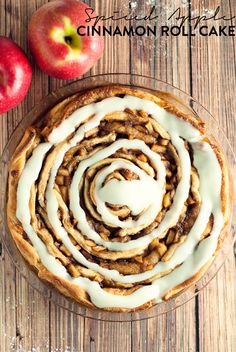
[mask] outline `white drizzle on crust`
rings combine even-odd
[[[107,98],[97,103],[89,104],[78,109],[49,134],[49,143],[41,143],[35,149],[31,157],[27,160],[19,180],[17,191],[16,215],[37,252],[42,263],[53,274],[80,286],[88,293],[93,304],[100,308],[125,308],[132,309],[140,306],[151,300],[159,300],[169,291],[194,275],[211,259],[216,250],[219,236],[224,224],[221,203],[222,172],[216,155],[210,144],[205,141],[199,131],[189,123],[171,114],[151,101],[132,96],[125,96],[124,98],[114,97]],[[70,209],[78,222],[78,227],[81,232],[96,243],[112,251],[123,251],[146,246],[177,222],[182,209],[189,193],[190,183],[191,163],[189,153],[185,147],[184,140],[188,141],[192,147],[193,153],[193,163],[199,175],[201,203],[199,214],[186,239],[178,248],[169,261],[165,262],[159,262],[151,269],[142,273],[130,275],[122,275],[116,270],[110,270],[88,260],[83,255],[72,243],[66,230],[57,215],[58,209],[58,203],[54,190],[55,179],[59,168],[67,151],[82,140],[86,132],[99,125],[106,114],[119,111],[123,111],[127,108],[138,110],[142,110],[152,116],[170,136],[171,141],[179,156],[181,171],[181,177],[175,193],[172,205],[157,228],[147,235],[124,243],[107,241],[103,240],[87,221],[85,213],[80,204],[79,185],[86,169],[97,162],[112,155],[120,148],[140,150],[149,157],[157,173],[157,177],[153,178],[137,167],[126,161],[113,161],[108,168],[97,177],[95,191],[95,197],[98,211],[103,219],[110,224],[124,228],[148,226],[155,218],[161,208],[165,184],[165,168],[159,155],[153,152],[143,141],[122,139],[118,140],[79,163],[78,167],[74,174],[70,188]],[[161,278],[154,279],[150,285],[139,288],[131,294],[122,296],[109,293],[100,287],[99,283],[84,277],[73,278],[61,264],[48,252],[46,247],[32,227],[29,205],[31,187],[38,178],[45,156],[50,149],[70,136],[75,131],[73,138],[63,146],[56,158],[51,170],[46,192],[46,207],[47,215],[51,225],[65,246],[80,264],[101,274],[105,277],[121,283],[137,283],[150,278],[161,272],[172,270]],[[141,214],[137,220],[120,221],[118,217],[108,212],[106,206],[107,202],[113,204],[129,205],[134,215]],[[139,180],[127,181],[110,181],[104,186],[104,181],[107,175],[117,168],[125,168],[135,172],[139,176]],[[201,236],[209,221],[213,215],[213,225],[210,235],[202,241]],[[140,186],[147,195],[141,199],[140,192]],[[90,116],[94,117],[83,124]]]

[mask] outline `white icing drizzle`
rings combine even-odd
[[[110,250],[117,251],[127,250],[147,245],[153,240],[152,235],[147,235],[135,240],[124,243],[104,241],[100,236],[90,225],[87,220],[86,215],[83,209],[80,205],[80,195],[78,191],[78,187],[85,171],[89,167],[93,164],[108,157],[113,154],[119,149],[123,147],[130,149],[139,149],[149,157],[158,172],[158,179],[160,179],[161,184],[161,188],[164,181],[165,173],[164,167],[159,155],[150,150],[143,141],[137,140],[126,140],[120,139],[109,146],[98,152],[91,157],[82,161],[79,165],[72,179],[70,190],[70,208],[78,222],[78,227],[84,235],[93,240],[98,244],[102,245]],[[160,199],[157,197],[155,206],[158,208]],[[149,225],[153,217],[149,217]],[[132,222],[130,226],[134,225]]]
[[[51,143],[42,143],[35,148],[32,155],[28,160],[22,172],[18,183],[17,192],[17,200],[16,215],[19,221],[21,221],[24,230],[27,234],[29,238],[37,252],[43,264],[46,268],[54,273],[64,277],[67,276],[67,271],[63,266],[56,262],[55,258],[49,254],[45,245],[37,235],[31,225],[31,218],[29,206],[30,196],[30,191],[32,186],[37,179],[46,153],[48,152],[51,147]]]
[[[127,205],[130,210],[132,215],[138,215],[144,210],[150,207],[150,205],[155,199],[160,197],[159,193],[160,191],[155,182],[152,182],[147,179],[143,180],[119,181],[115,179],[111,179],[104,187],[102,187],[98,193],[98,199],[113,205]],[[122,228],[126,225],[122,222]]]
[[[23,223],[30,224],[30,220],[31,218],[29,208],[30,192],[32,184],[37,180],[40,171],[42,166],[42,163],[46,153],[48,152],[51,147],[51,143],[42,143],[35,148],[34,152],[33,150],[32,156],[27,162],[23,170],[19,179],[17,190],[17,196],[16,217]]]
[[[119,221],[112,222],[110,217],[111,213],[105,209],[105,202],[115,205],[127,205],[131,211],[132,215],[137,215],[148,208],[154,203],[154,215],[151,222],[155,219],[156,215],[160,209],[164,187],[164,180],[157,182],[151,177],[147,175],[144,171],[129,163],[120,161],[121,162],[114,162],[101,173],[99,175],[96,180],[96,184],[94,192],[94,196],[97,204],[97,209],[101,215],[104,221],[123,228],[134,227],[133,221],[130,221],[131,225],[130,227],[128,221]],[[124,168],[134,172],[140,177],[140,180],[119,181],[115,179],[110,180],[103,188],[102,185],[106,177],[113,171],[122,168]],[[142,216],[137,223],[147,224],[147,221],[142,221]],[[104,215],[104,213],[108,215],[108,219]]]
[[[114,97],[105,99],[98,103],[88,105],[77,110],[54,130],[49,137],[49,143],[43,143],[36,147],[32,155],[26,163],[19,180],[17,191],[17,204],[16,215],[37,252],[44,266],[54,274],[79,285],[87,291],[92,301],[97,307],[104,308],[114,307],[119,308],[135,308],[152,299],[158,300],[167,292],[177,285],[194,275],[200,268],[212,258],[217,246],[218,237],[223,226],[223,215],[221,209],[221,169],[216,156],[210,145],[202,140],[199,131],[190,124],[175,117],[151,101],[129,96],[122,98]],[[160,158],[157,154],[152,152],[141,140],[119,140],[80,163],[74,175],[70,190],[70,207],[75,217],[79,222],[79,227],[83,234],[112,250],[126,250],[149,244],[155,238],[168,228],[176,223],[189,193],[191,164],[188,152],[185,148],[183,138],[189,141],[192,145],[194,157],[194,164],[199,174],[200,182],[201,207],[197,218],[189,233],[185,242],[181,244],[168,262],[160,262],[150,270],[140,274],[130,275],[122,275],[117,271],[103,268],[98,265],[87,260],[76,248],[71,242],[67,233],[57,216],[58,204],[53,189],[57,172],[67,151],[83,139],[85,133],[99,124],[101,120],[106,114],[115,111],[121,111],[128,107],[139,110],[144,110],[154,118],[169,134],[172,142],[178,152],[182,174],[181,179],[177,187],[172,206],[158,227],[150,234],[136,240],[132,240],[126,243],[115,243],[102,240],[98,234],[88,225],[84,211],[80,206],[78,187],[85,170],[91,165],[111,155],[120,148],[139,149],[149,157],[157,172],[157,180],[151,177],[134,165],[124,160],[113,162],[96,178],[95,197],[98,210],[104,220],[117,224],[117,219],[107,215],[105,202],[129,206],[134,215],[140,214],[141,224],[151,222],[153,218],[152,207],[158,213],[163,195],[163,190],[165,183],[165,170]],[[64,145],[57,156],[51,171],[46,193],[47,204],[46,209],[50,223],[57,232],[65,246],[72,254],[75,259],[83,265],[117,282],[130,283],[140,282],[165,270],[174,269],[172,272],[159,279],[154,280],[150,285],[138,289],[133,293],[127,296],[113,295],[103,290],[98,283],[82,277],[72,278],[63,266],[57,262],[53,256],[49,254],[45,245],[32,228],[29,207],[30,191],[32,186],[38,177],[46,154],[52,146],[64,140],[82,123],[92,115],[96,115],[79,128],[70,142]],[[136,173],[141,179],[130,181],[122,181],[112,180],[103,186],[107,174],[120,167],[128,168]],[[209,220],[212,213],[214,219],[213,226],[210,236],[199,243],[201,235]],[[142,198],[139,193],[140,188],[144,188],[147,196]],[[138,222],[125,224],[124,228],[136,226]]]
[[[137,97],[127,95],[123,98],[115,97],[110,97],[96,103],[90,104],[78,109],[74,112],[56,128],[51,133],[49,137],[49,143],[56,144],[64,140],[83,122],[91,116],[94,115],[101,117],[101,119],[107,114],[118,111],[123,111],[128,108],[139,110],[143,110],[154,117],[167,132],[173,132],[187,140],[197,137],[200,135],[199,131],[190,124],[177,118],[153,102],[146,99],[141,99]],[[90,122],[92,123],[93,119]]]

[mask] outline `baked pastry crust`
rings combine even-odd
[[[70,174],[63,177],[63,168],[59,169],[61,173],[57,175],[55,190],[60,207],[59,216],[73,243],[91,261],[95,260],[101,267],[111,270],[117,270],[123,275],[133,275],[142,273],[152,269],[159,261],[168,262],[177,248],[188,238],[188,231],[182,229],[176,239],[172,236],[177,235],[176,226],[172,226],[160,240],[154,240],[149,246],[124,251],[112,251],[95,244],[78,230],[68,210],[68,190],[72,175],[80,162],[123,136],[129,139],[141,139],[154,151],[161,154],[169,168],[170,162],[163,151],[166,143],[171,144],[161,126],[157,126],[158,132],[154,130],[150,120],[150,116],[142,111],[127,108],[124,112],[106,114],[100,123],[98,132],[96,128],[74,147],[73,151],[69,150],[63,160]],[[43,264],[37,251],[32,244],[17,216],[17,190],[19,181],[27,161],[36,147],[40,143],[49,141],[51,133],[80,108],[103,100],[110,97],[123,97],[128,95],[151,101],[178,119],[190,124],[204,136],[206,128],[204,122],[192,114],[188,107],[166,93],[158,92],[154,95],[148,92],[134,89],[126,86],[108,85],[79,93],[62,101],[53,108],[46,116],[40,128],[32,126],[26,129],[24,136],[15,151],[9,166],[9,173],[7,211],[7,219],[10,232],[20,252],[32,268],[37,272],[39,277],[51,284],[66,296],[90,308],[97,308],[87,291],[79,285],[49,271]],[[171,271],[167,271],[140,282],[123,284],[110,279],[83,266],[78,264],[71,254],[61,242],[59,237],[48,220],[45,209],[46,205],[45,193],[53,162],[65,141],[58,143],[44,161],[39,181],[32,186],[30,200],[31,223],[41,240],[45,243],[48,250],[67,270],[73,278],[83,276],[99,283],[103,290],[115,295],[129,295],[137,290]],[[190,277],[161,295],[163,299],[169,299],[198,280],[208,268],[221,246],[224,238],[227,234],[227,226],[230,220],[230,190],[228,168],[224,155],[213,139],[205,136],[204,141],[210,145],[216,156],[222,172],[221,187],[221,209],[224,223],[214,253],[202,267]],[[117,230],[113,232],[112,226],[105,225],[96,211],[91,193],[95,184],[93,172],[97,173],[101,167],[100,163],[98,168],[85,175],[88,181],[83,190],[87,196],[83,202],[88,202],[83,207],[90,211],[89,218],[92,224],[105,239],[123,242],[148,234],[160,224],[161,219],[154,221],[146,227],[135,233]],[[191,229],[191,218],[196,219],[201,201],[193,198],[193,188],[186,203],[185,217],[180,226]],[[129,154],[125,149],[113,154],[113,158],[122,158],[126,154],[125,158],[133,162],[134,158],[139,159],[139,166],[147,163],[146,172],[151,172],[152,165],[144,153],[136,154]],[[102,308],[113,311],[134,311],[148,308],[155,304],[155,299],[151,299],[135,308],[111,307]],[[110,210],[126,219],[131,216],[127,207],[117,207],[111,205]],[[176,187],[181,177],[178,173],[178,161],[170,178],[175,178],[175,183],[168,185],[169,189],[165,192],[171,195],[171,190]],[[112,178],[130,180],[137,179],[137,175],[128,173],[123,170]],[[174,191],[172,198],[166,201],[165,212],[158,216],[163,218],[173,203]],[[170,161],[179,156],[174,147],[170,145],[166,155],[172,153]],[[203,234],[202,239],[209,236],[213,223],[212,217]],[[90,140],[99,139],[92,149]],[[73,131],[65,140],[69,141],[74,135]],[[197,173],[192,164],[192,173],[197,177]],[[153,252],[159,253],[154,257]]]

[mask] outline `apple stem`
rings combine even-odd
[[[72,37],[70,36],[65,36],[64,38],[66,43],[69,45],[71,45],[72,41]]]
[[[4,75],[2,71],[0,69],[0,87],[2,85],[3,86],[5,82],[4,83],[5,79],[4,81]]]

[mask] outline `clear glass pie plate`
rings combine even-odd
[[[112,83],[127,85],[149,91],[154,94],[161,95],[163,91],[168,94],[165,96],[172,100],[175,104],[184,104],[184,108],[199,117],[206,122],[208,127],[207,134],[214,136],[217,143],[223,150],[227,159],[230,169],[232,175],[236,174],[236,162],[234,154],[230,145],[225,135],[218,125],[216,120],[212,116],[203,106],[194,100],[191,96],[171,85],[153,78],[138,75],[122,74],[104,74],[81,79],[55,91],[48,95],[27,114],[15,130],[5,148],[0,163],[0,213],[1,217],[0,221],[1,239],[18,271],[23,275],[30,285],[45,297],[61,307],[81,316],[97,320],[125,322],[152,318],[177,308],[190,300],[211,281],[223,264],[230,249],[232,249],[234,238],[234,222],[236,221],[235,210],[232,204],[232,222],[227,230],[228,234],[224,239],[222,247],[210,267],[201,279],[190,287],[168,301],[161,302],[149,309],[131,313],[115,313],[88,309],[68,299],[39,279],[37,275],[32,271],[25,261],[16,247],[7,227],[5,210],[7,189],[8,165],[12,155],[25,130],[29,125],[36,124],[40,125],[46,112],[63,99],[82,90]]]

